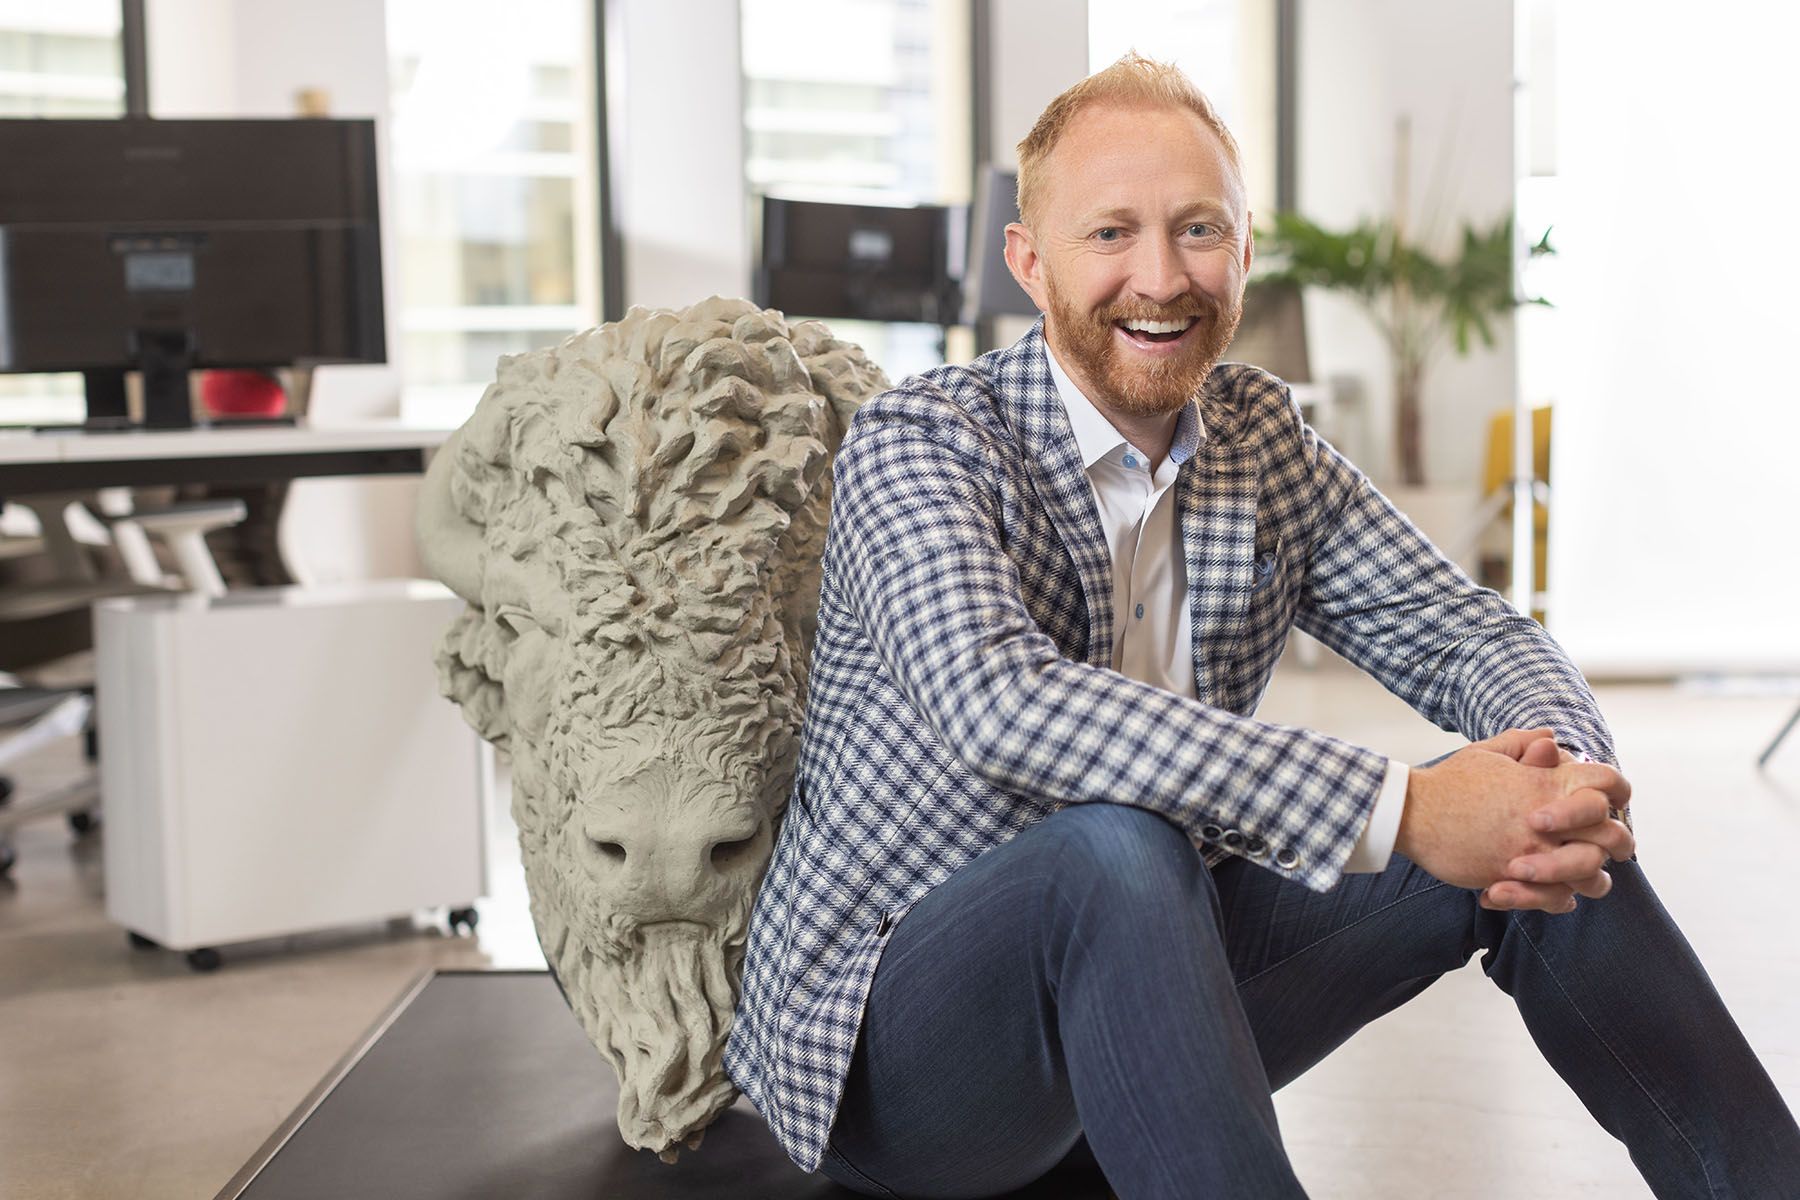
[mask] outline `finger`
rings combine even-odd
[[[1531,828],[1541,833],[1559,832],[1597,824],[1608,819],[1611,810],[1608,797],[1602,792],[1592,789],[1582,789],[1550,801],[1532,812],[1528,821]]]
[[[1565,913],[1575,909],[1574,889],[1564,884],[1529,884],[1505,879],[1484,890],[1480,899],[1480,907],[1497,910],[1534,909],[1552,913]]]
[[[1589,878],[1601,869],[1608,857],[1606,849],[1587,841],[1575,840],[1548,851],[1519,856],[1508,864],[1507,875],[1513,879],[1528,882],[1568,883]]]
[[[1475,746],[1504,754],[1516,761],[1520,758],[1530,744],[1544,737],[1554,737],[1553,731],[1546,727],[1534,729],[1508,729],[1489,738],[1471,744]]]
[[[1593,899],[1598,899],[1605,896],[1612,888],[1612,878],[1608,872],[1602,870],[1585,879],[1571,882],[1570,885],[1577,894]]]
[[[1620,820],[1610,818],[1596,824],[1559,831],[1555,836],[1561,842],[1583,841],[1602,847],[1613,861],[1620,862],[1629,860],[1636,851],[1634,835]]]
[[[1566,761],[1572,761],[1574,757],[1560,750],[1551,736],[1541,736],[1530,742],[1524,749],[1518,760],[1523,765],[1537,767],[1555,767]]]
[[[1600,762],[1577,762],[1564,767],[1571,792],[1590,789],[1599,791],[1608,797],[1613,806],[1623,808],[1629,803],[1632,791],[1631,786],[1624,776],[1614,768]]]

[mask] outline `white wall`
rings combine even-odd
[[[295,93],[313,87],[328,92],[333,117],[374,117],[378,127],[378,185],[381,197],[388,364],[326,366],[315,370],[309,413],[322,420],[395,416],[399,411],[397,239],[392,218],[392,182],[387,143],[388,85],[384,0],[312,0],[304,5],[278,0],[148,0],[145,11],[151,115],[164,118],[222,116],[285,117],[295,113]],[[298,576],[316,582],[423,574],[410,535],[417,480],[397,478],[299,480],[291,490],[281,530],[285,555]]]
[[[710,295],[749,296],[751,247],[743,158],[742,81],[738,4],[710,0],[615,0],[614,25],[608,29],[608,81],[617,220],[624,245],[624,286],[627,305],[684,306]]]
[[[1614,675],[1703,670],[1800,671],[1800,403],[1796,402],[1794,332],[1800,325],[1800,244],[1790,234],[1800,176],[1785,118],[1800,110],[1800,80],[1790,60],[1800,33],[1800,15],[1790,6],[1718,0],[1701,20],[1682,20],[1686,6],[1592,0],[1558,7],[1557,160],[1561,193],[1559,315],[1565,326],[1567,389],[1558,404],[1552,482],[1550,627],[1587,672]]]
[[[1345,228],[1361,218],[1391,214],[1395,192],[1395,123],[1400,114],[1410,114],[1412,131],[1411,224],[1425,234],[1421,218],[1435,215],[1437,237],[1426,244],[1443,251],[1466,222],[1486,226],[1513,207],[1512,0],[1299,0],[1297,205],[1303,214],[1332,228]],[[1510,322],[1505,322],[1495,350],[1476,348],[1466,360],[1448,354],[1432,369],[1425,382],[1425,471],[1431,483],[1468,484],[1478,479],[1487,417],[1512,405],[1516,374]],[[1392,388],[1388,355],[1373,326],[1347,298],[1320,294],[1307,297],[1314,375],[1359,375],[1365,390],[1366,447],[1346,446],[1378,480],[1392,475]]]

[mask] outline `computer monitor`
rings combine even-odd
[[[757,303],[803,317],[949,325],[957,320],[966,210],[959,206],[890,207],[762,198],[761,240],[754,285]]]
[[[145,426],[174,429],[191,425],[189,370],[386,361],[374,127],[372,119],[160,120],[0,119],[0,272],[0,373],[82,372],[87,376],[89,425],[125,424],[124,372],[143,372]]]

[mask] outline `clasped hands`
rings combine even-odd
[[[1466,747],[1432,766],[1412,768],[1395,848],[1433,876],[1455,886],[1483,889],[1481,907],[1492,909],[1535,908],[1555,914],[1574,910],[1576,894],[1596,899],[1608,894],[1612,881],[1603,864],[1630,859],[1636,848],[1631,831],[1610,813],[1629,804],[1631,786],[1614,767],[1578,759],[1555,743],[1551,729],[1511,729]]]

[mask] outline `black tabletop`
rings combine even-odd
[[[617,1082],[611,1069],[590,1045],[546,972],[444,972],[435,972],[414,987],[220,1194],[220,1200],[269,1200],[372,1197],[407,1200],[718,1197],[741,1200],[855,1196],[820,1173],[806,1174],[790,1161],[755,1110],[742,1097],[707,1129],[701,1147],[670,1164],[623,1144],[616,1125]],[[1055,1195],[1109,1195],[1103,1185],[1097,1191],[1047,1179]],[[1036,1185],[1025,1195],[1053,1195]]]

